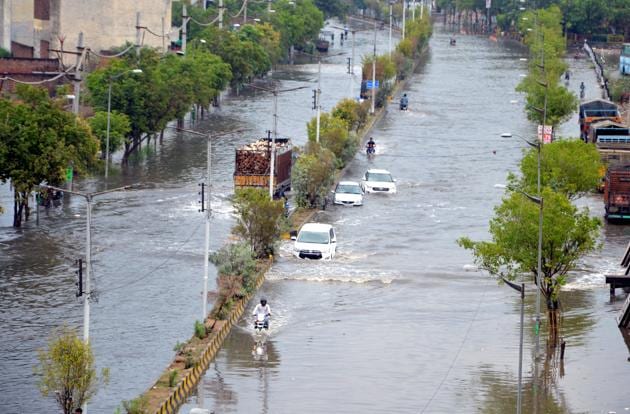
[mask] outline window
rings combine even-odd
[[[50,0],[34,0],[34,18],[41,20],[50,20]]]

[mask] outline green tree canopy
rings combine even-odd
[[[268,193],[265,189],[250,188],[236,189],[234,200],[234,205],[237,215],[237,223],[233,230],[235,234],[239,236],[249,244],[255,257],[259,258],[266,257],[274,252],[274,242],[279,236],[281,227],[280,223],[283,217],[284,209],[284,204],[282,200],[274,200],[270,198]]]
[[[293,166],[291,174],[292,182],[292,187],[296,193],[296,202],[298,206],[310,208],[320,207],[324,205],[327,194],[334,180],[335,164],[336,164],[335,155],[329,150],[314,142],[308,142],[305,154],[300,155]]]
[[[323,147],[328,149],[333,152],[341,167],[347,160],[353,156],[357,147],[353,145],[353,141],[348,131],[349,129],[347,122],[343,119],[335,117],[327,113],[323,113],[320,117],[320,142]],[[316,138],[316,118],[314,118],[307,124],[308,138],[310,142],[315,142]]]
[[[594,190],[601,181],[602,164],[601,157],[594,144],[586,144],[577,138],[570,140],[558,140],[542,146],[541,163],[541,186],[550,188],[554,191],[566,195],[570,200],[575,199]],[[519,178],[513,177],[510,180],[513,185],[531,194],[535,194],[537,190],[538,162],[537,149],[530,149],[520,163],[521,176]]]
[[[50,338],[47,350],[39,350],[39,365],[35,368],[35,372],[39,377],[38,386],[43,396],[53,395],[62,413],[67,414],[73,414],[75,408],[90,400],[96,393],[100,385],[108,384],[108,369],[103,370],[99,378],[96,371],[94,359],[90,344],[82,341],[73,329],[64,326]]]
[[[109,152],[112,153],[119,150],[131,129],[129,118],[124,114],[113,111],[110,114]],[[100,149],[102,154],[105,154],[106,150],[107,128],[107,112],[97,111],[93,117],[88,120],[93,133],[100,141]]]
[[[496,207],[494,216],[490,222],[490,241],[473,241],[466,237],[460,238],[457,244],[472,251],[475,262],[480,268],[489,272],[491,276],[512,280],[516,280],[521,274],[528,273],[535,277],[537,269],[539,206],[518,192],[508,192],[500,205]],[[558,293],[566,281],[567,274],[574,269],[581,258],[598,247],[597,240],[601,223],[599,219],[590,217],[588,209],[578,210],[565,195],[554,192],[548,188],[544,188],[542,196],[544,201],[543,212],[542,277],[539,288],[547,300],[548,309],[555,311],[558,307]]]
[[[4,160],[0,165],[0,180],[4,182],[11,181],[14,189],[14,227],[21,227],[23,216],[28,219],[29,212],[28,197],[37,185],[45,182],[51,185],[59,185],[65,181],[66,169],[72,165],[76,173],[83,174],[91,167],[96,164],[99,142],[92,134],[89,125],[80,118],[64,110],[61,103],[50,99],[46,90],[20,84],[17,89],[18,100],[0,99],[0,143],[0,156]]]

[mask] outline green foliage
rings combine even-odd
[[[348,2],[340,0],[314,0],[314,3],[317,8],[322,11],[327,18],[331,17],[335,17],[344,18],[347,13],[351,10],[351,6]]]
[[[594,144],[586,144],[577,138],[572,140],[558,140],[542,146],[541,163],[541,185],[549,188],[566,196],[571,200],[582,196],[594,190],[601,181],[600,173],[602,166],[601,157]],[[518,180],[514,178],[510,180],[515,187],[534,195],[537,191],[538,161],[537,149],[532,149],[526,153],[520,164],[521,176]]]
[[[346,147],[351,144],[349,132],[349,126],[345,120],[340,118],[335,117],[327,113],[323,113],[320,117],[320,142],[323,147],[328,149],[333,152],[341,168],[347,160],[342,158]],[[316,118],[314,118],[307,124],[308,138],[310,142],[316,142]]]
[[[630,93],[630,76],[625,76],[611,80],[609,84],[611,96],[612,101],[620,102],[622,98],[623,94],[627,94]]]
[[[256,263],[253,256],[251,247],[246,243],[235,243],[225,245],[218,251],[210,256],[210,260],[217,268],[217,284],[220,289],[219,294],[224,297],[235,296],[244,296],[244,294],[253,292],[255,287]],[[225,277],[235,277],[240,278],[241,284],[241,288],[234,292],[229,285],[232,281],[226,281]],[[224,290],[220,291],[223,286]]]
[[[209,26],[199,36],[207,41],[200,47],[218,56],[231,67],[232,75],[231,84],[235,87],[248,83],[254,76],[260,76],[266,74],[271,67],[271,59],[263,47],[251,39],[257,36],[261,36],[260,31],[255,28],[247,29],[242,36],[237,33],[218,29],[216,26]]]
[[[175,369],[169,372],[168,381],[168,385],[169,387],[173,387],[176,385],[177,385],[178,374],[179,374],[178,370]]]
[[[115,152],[120,149],[125,139],[131,130],[129,119],[125,114],[112,111],[110,114],[109,148],[110,154]],[[107,132],[107,112],[97,111],[93,117],[88,120],[93,133],[100,141],[101,154],[105,154],[106,150]]]
[[[288,51],[292,44],[301,50],[308,43],[318,38],[319,32],[323,26],[324,20],[323,13],[314,5],[312,0],[305,0],[295,1],[293,6],[288,0],[278,0],[273,3],[274,9],[277,11],[271,15],[271,20],[274,28],[280,32],[281,38],[281,45],[284,51]]]
[[[23,213],[28,214],[28,196],[36,185],[45,182],[51,185],[59,185],[65,181],[65,169],[72,164],[76,173],[83,174],[91,167],[95,165],[99,142],[92,134],[86,122],[63,109],[61,102],[50,99],[46,90],[18,84],[17,90],[18,100],[0,99],[0,181],[5,182],[11,180],[14,190],[14,201],[17,212],[14,218],[14,226],[20,227]]]
[[[368,112],[367,106],[359,103],[352,99],[343,99],[332,109],[331,114],[334,117],[345,121],[349,131],[358,130],[367,122]]]
[[[99,378],[96,371],[93,355],[90,344],[86,343],[77,336],[76,331],[64,325],[50,337],[47,350],[38,350],[39,363],[35,368],[35,373],[39,376],[38,387],[43,396],[53,395],[59,407],[64,414],[71,414],[76,406],[80,406],[89,401],[96,393],[99,385],[107,384],[109,377],[108,369],[103,370]]]
[[[197,320],[196,320],[194,324],[194,334],[197,338],[202,339],[204,339],[207,335],[207,333],[205,325],[201,322]]]
[[[180,353],[183,349],[185,345],[185,343],[181,343],[178,341],[174,347],[173,350],[174,351],[177,353]]]
[[[556,5],[549,8],[526,12],[518,27],[525,33],[524,43],[529,47],[532,56],[529,62],[529,73],[517,87],[517,91],[525,92],[527,101],[526,112],[529,119],[539,124],[550,124],[555,126],[568,119],[577,108],[578,99],[575,95],[559,84],[562,73],[566,70],[567,66],[563,59],[565,51],[565,45],[561,25],[562,13]]]
[[[515,281],[521,273],[529,273],[535,277],[537,270],[539,206],[518,192],[509,192],[495,209],[495,215],[491,220],[489,229],[491,241],[473,241],[466,237],[460,238],[457,244],[472,251],[476,264],[482,269],[487,271],[493,276]],[[580,210],[573,206],[567,197],[548,188],[544,188],[542,196],[544,201],[543,217],[542,269],[541,292],[548,300],[548,308],[557,310],[559,289],[566,283],[566,275],[575,268],[580,258],[596,249],[599,230],[601,223],[599,219],[591,217],[587,208]]]
[[[184,367],[186,369],[192,368],[194,365],[194,359],[192,355],[192,352],[188,351],[185,356]]]
[[[314,208],[323,206],[325,202],[325,198],[334,180],[335,164],[336,164],[335,155],[329,150],[314,142],[309,142],[307,146],[307,151],[297,159],[292,169],[292,186],[296,193],[295,197],[297,205],[301,207]]]
[[[126,414],[149,414],[149,403],[147,397],[142,396],[135,399],[127,401],[123,401],[122,404]]]
[[[375,71],[376,79],[380,81],[381,85],[385,80],[388,80],[396,76],[397,69],[393,61],[387,56],[382,55],[376,57]],[[363,57],[363,73],[367,73],[371,75],[369,77],[371,80],[372,68],[372,64],[374,57],[370,55]]]
[[[0,58],[10,58],[12,56],[10,51],[7,50],[3,48],[0,48]]]
[[[234,205],[237,216],[237,222],[233,232],[247,242],[251,248],[253,255],[258,258],[266,257],[274,252],[274,242],[279,237],[280,229],[280,223],[284,214],[284,204],[282,200],[276,200],[270,199],[268,192],[264,189],[252,188],[245,188],[236,190],[234,200]]]

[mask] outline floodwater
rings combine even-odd
[[[436,30],[427,59],[409,82],[410,111],[400,113],[393,104],[373,132],[378,152],[372,161],[359,154],[343,178],[358,180],[367,168],[386,168],[397,178],[398,194],[390,196],[367,195],[364,207],[334,207],[317,214],[316,220],[335,225],[338,236],[338,256],[331,262],[312,262],[291,257],[291,243],[281,244],[280,257],[259,294],[266,296],[273,310],[272,326],[266,342],[266,361],[252,354],[255,341],[247,316],[234,330],[205,375],[197,392],[179,412],[188,413],[192,407],[203,407],[217,413],[380,413],[515,412],[517,390],[520,300],[517,293],[474,270],[470,254],[457,246],[455,240],[465,234],[477,239],[486,237],[488,221],[502,194],[494,185],[505,182],[507,171],[514,171],[526,145],[516,138],[502,139],[499,134],[509,131],[529,138],[536,131],[523,115],[523,96],[513,91],[524,68],[525,51],[514,45],[493,42],[482,37],[458,36],[456,48],[448,45],[449,34]],[[627,226],[604,226],[601,251],[587,258],[571,277],[564,294],[563,338],[567,345],[563,364],[556,357],[540,363],[539,407],[533,407],[533,322],[535,290],[528,284],[524,346],[524,412],[559,413],[628,412],[630,400],[625,383],[630,376],[629,352],[613,319],[622,302],[610,303],[603,274],[614,272],[628,240]],[[597,97],[591,66],[584,60],[571,63],[573,76],[569,86],[577,91],[581,79],[587,84],[587,97]],[[603,210],[599,195],[579,201],[601,217]],[[561,136],[577,135],[577,121],[575,117],[561,127]]]
[[[291,258],[289,243],[280,246],[280,256],[261,292],[268,297],[275,315],[263,358],[252,357],[253,339],[246,319],[234,330],[182,413],[197,405],[219,413],[236,412],[402,412],[511,412],[514,408],[517,372],[519,304],[518,295],[470,268],[471,256],[454,243],[459,236],[486,237],[489,216],[502,194],[493,185],[504,182],[507,171],[515,169],[525,145],[517,139],[499,138],[506,130],[529,137],[535,130],[522,114],[522,97],[513,90],[524,68],[522,48],[477,37],[459,36],[456,48],[448,46],[448,35],[437,29],[426,60],[409,82],[410,111],[401,114],[393,106],[373,133],[379,150],[373,162],[359,154],[348,170],[347,179],[358,179],[367,167],[388,168],[398,180],[399,193],[393,197],[368,196],[364,207],[349,209],[333,208],[319,214],[317,220],[336,225],[340,249],[335,260],[324,264]],[[173,345],[191,336],[194,319],[201,318],[203,215],[198,212],[198,183],[205,179],[205,139],[185,134],[167,134],[163,144],[146,146],[126,169],[114,168],[108,183],[98,177],[75,184],[75,189],[89,192],[140,182],[134,190],[97,197],[93,211],[93,268],[98,302],[93,303],[90,335],[98,365],[111,369],[111,381],[89,405],[93,412],[112,412],[121,400],[132,399],[149,387],[173,356]],[[64,323],[82,328],[82,304],[75,298],[73,261],[85,254],[85,202],[75,196],[66,198],[62,207],[41,213],[39,228],[32,219],[24,229],[12,230],[10,213],[0,216],[0,320],[2,324],[0,403],[6,413],[53,412],[53,399],[40,397],[32,369],[51,329]],[[603,274],[615,270],[630,232],[623,226],[606,226],[603,233],[604,250],[588,258],[572,279],[565,295],[565,337],[567,348],[563,370],[548,370],[544,412],[622,412],[630,403],[624,384],[630,374],[627,349],[613,319],[621,301],[610,303]],[[247,131],[213,140],[211,249],[218,249],[228,237],[233,220],[231,202],[234,148],[273,128],[273,97],[268,92],[250,91],[226,99],[222,108],[197,126],[199,131],[226,132],[245,127]],[[279,89],[307,88],[279,94],[278,135],[291,136],[297,145],[306,142],[305,121],[312,117],[311,91],[317,84],[317,63],[308,63],[273,73]],[[331,57],[322,63],[322,104],[327,111],[342,97],[358,94],[358,79],[346,74],[346,60],[352,50],[348,41],[341,47],[337,34]],[[524,373],[527,405],[531,402],[533,294],[527,295]],[[357,35],[357,61],[372,50],[372,34],[360,31]],[[578,61],[570,86],[576,87],[581,77],[594,85],[590,65]],[[595,196],[580,201],[602,216],[602,200]],[[387,29],[378,32],[378,54],[387,51]],[[10,208],[10,194],[6,185],[0,191],[2,206]],[[565,125],[568,135],[578,128],[573,119]],[[214,288],[215,273],[211,265],[210,290]]]

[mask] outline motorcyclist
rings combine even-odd
[[[371,138],[370,136],[369,140],[366,145],[368,155],[369,154],[374,154],[375,152],[375,143],[372,136]]]
[[[264,319],[264,323],[263,327],[268,330],[269,326],[269,319],[271,315],[271,311],[266,299],[261,297],[259,305],[258,303],[253,311],[252,315],[254,316],[254,326],[256,326],[256,322],[258,319],[258,315],[261,315]]]
[[[408,100],[406,92],[400,100],[400,109],[402,110],[406,110],[408,105]]]

